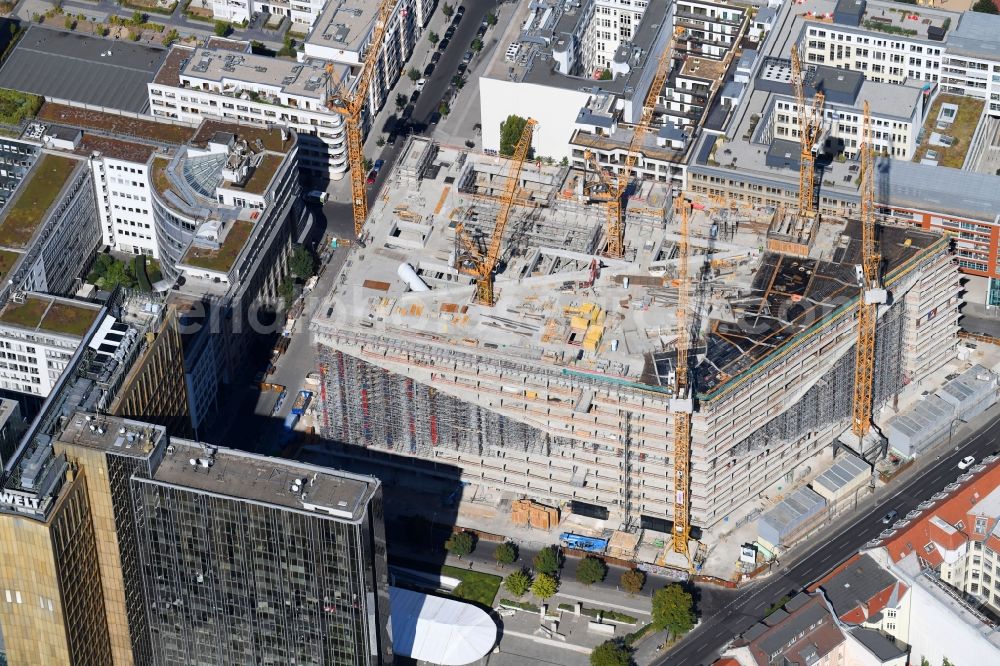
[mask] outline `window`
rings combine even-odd
[[[981,534],[985,534],[987,525],[987,518],[983,517],[976,517],[975,524],[975,533]]]

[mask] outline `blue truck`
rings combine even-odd
[[[285,429],[290,431],[293,430],[300,417],[303,415],[310,402],[313,395],[313,391],[304,390],[300,390],[291,409],[284,422]]]
[[[607,547],[609,542],[608,539],[594,537],[590,537],[569,533],[562,533],[559,537],[564,547],[577,550],[593,553],[603,553]]]

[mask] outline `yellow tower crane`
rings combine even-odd
[[[798,121],[800,148],[799,214],[812,217],[815,213],[817,200],[815,182],[815,159],[819,152],[822,129],[822,121],[825,96],[822,91],[816,91],[811,106],[807,106],[804,90],[804,79],[797,45],[793,44],[791,50],[791,76],[798,113]]]
[[[678,292],[676,358],[674,393],[670,403],[674,427],[674,449],[673,453],[674,483],[673,517],[674,527],[672,538],[674,552],[689,556],[688,539],[690,530],[689,511],[691,420],[693,409],[693,398],[688,374],[690,339],[688,312],[690,295],[689,286],[689,215],[690,205],[682,194],[675,199],[675,215],[679,216],[680,232],[678,275]]]
[[[382,0],[377,13],[374,26],[365,54],[356,85],[353,91],[340,89],[328,98],[327,104],[329,108],[342,116],[347,130],[349,166],[352,190],[352,202],[355,236],[360,237],[368,212],[368,207],[364,167],[362,126],[362,116],[388,24],[389,16],[397,0]],[[331,77],[335,67],[331,64],[326,68]],[[340,85],[347,86],[346,80]]]
[[[638,159],[644,137],[651,127],[658,98],[663,90],[669,73],[675,41],[673,36],[659,57],[654,76],[643,104],[640,120],[635,126],[624,164],[617,177],[617,181],[612,184],[606,211],[607,217],[607,257],[620,258],[624,255],[624,212],[623,199]]]
[[[503,236],[512,210],[515,204],[516,195],[521,169],[530,149],[536,120],[529,118],[526,122],[511,159],[510,171],[500,203],[500,208],[493,233],[485,255],[480,252],[464,233],[464,226],[460,224],[456,229],[456,233],[467,253],[458,258],[458,267],[461,272],[476,277],[477,287],[474,298],[475,303],[491,307],[495,304],[494,283],[494,274],[499,260]]]
[[[887,292],[882,287],[879,273],[881,258],[876,248],[875,231],[875,172],[869,104],[865,100],[864,107],[861,150],[861,203],[862,255],[859,276],[861,292],[858,303],[858,332],[856,345],[855,374],[852,421],[852,431],[859,439],[860,446],[859,450],[863,450],[863,439],[868,433],[872,424],[875,342],[878,304],[887,302]]]

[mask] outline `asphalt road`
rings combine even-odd
[[[891,485],[877,494],[867,510],[846,527],[840,527],[832,537],[823,540],[800,556],[791,555],[796,559],[778,573],[757,585],[749,587],[713,613],[702,610],[703,622],[669,653],[653,663],[668,666],[706,666],[714,661],[722,647],[761,618],[768,608],[785,594],[800,590],[849,558],[884,529],[881,518],[893,508],[902,516],[962,475],[956,466],[963,456],[972,455],[979,460],[997,450],[1000,437],[1000,416],[994,416],[985,426],[965,439],[943,444],[929,454],[939,457],[934,463],[897,487]]]

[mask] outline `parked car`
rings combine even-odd
[[[474,56],[473,51],[469,50],[467,50],[463,55],[462,61],[465,63],[470,63]]]
[[[487,26],[484,22],[484,24],[480,26],[477,30],[476,35],[479,38],[483,38],[487,30]]]
[[[452,20],[452,24],[451,24],[453,27],[457,25],[461,22],[463,16],[464,15],[456,12],[453,16]]]
[[[409,99],[410,104],[411,103],[415,103],[416,102],[420,95],[420,88],[416,89],[418,90],[414,90]]]
[[[425,68],[422,75],[426,78],[431,76],[436,66],[432,63],[429,63]]]
[[[959,470],[965,470],[971,467],[975,464],[976,460],[973,456],[965,456],[958,464]]]
[[[442,51],[446,50],[449,44],[450,44],[450,40],[447,38],[440,40],[438,47],[438,50]]]
[[[446,39],[450,40],[453,36],[456,30],[455,26],[450,26],[445,32],[442,39]]]
[[[429,125],[435,125],[440,121],[441,115],[439,112],[433,112],[429,118]]]
[[[423,89],[426,84],[426,78],[420,78],[416,83],[416,90],[419,91]]]
[[[377,174],[383,168],[384,164],[384,160],[382,159],[376,159],[373,165],[373,169]]]
[[[366,184],[371,185],[375,183],[378,173],[374,168],[367,174]]]
[[[896,522],[899,513],[895,510],[890,510],[882,519],[882,523],[886,525],[890,525]]]
[[[442,55],[440,51],[436,51],[432,54],[431,59],[431,63],[436,65],[440,59]]]
[[[460,5],[457,9],[456,11],[456,15],[464,15],[466,9],[464,5]]]

